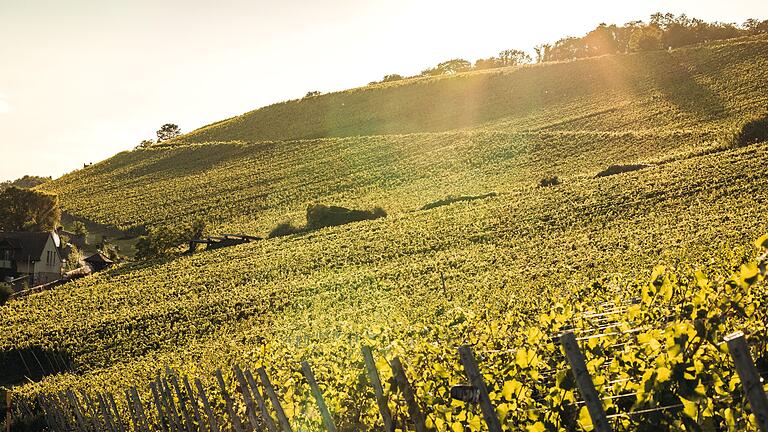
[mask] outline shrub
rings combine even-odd
[[[136,258],[143,259],[162,255],[171,249],[176,248],[183,244],[187,243],[193,239],[202,237],[206,230],[206,222],[200,218],[197,218],[192,221],[183,225],[177,226],[162,226],[151,229],[145,236],[140,236],[134,247],[136,251]]]
[[[768,141],[768,116],[760,119],[756,119],[748,122],[743,125],[737,135],[736,140],[736,146],[746,146],[762,142]]]
[[[557,185],[561,183],[560,179],[556,176],[552,176],[550,177],[545,177],[541,179],[540,178],[539,185],[541,187],[548,187]]]
[[[615,164],[610,166],[604,170],[598,173],[595,177],[596,178],[604,177],[622,173],[634,171],[644,169],[649,167],[652,165],[642,164],[631,164],[623,165]]]
[[[82,237],[86,237],[88,234],[88,230],[86,226],[83,222],[79,221],[74,221],[72,225],[72,227],[71,231],[74,235]]]
[[[0,305],[2,305],[8,301],[11,296],[14,292],[13,288],[8,284],[4,283],[0,283]]]
[[[422,206],[420,210],[427,210],[451,204],[457,202],[478,200],[496,196],[499,194],[496,192],[490,192],[485,194],[479,195],[473,195],[451,196],[437,200]]]
[[[305,231],[305,227],[299,227],[295,226],[289,221],[285,221],[280,223],[268,233],[268,238],[273,238],[291,235]]]
[[[328,206],[321,204],[312,204],[308,206],[306,216],[308,229],[317,229],[325,227],[342,225],[349,223],[386,217],[386,213],[381,207],[377,207],[372,210],[358,210],[335,206]]]

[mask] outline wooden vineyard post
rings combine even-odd
[[[263,368],[259,368],[257,371],[275,410],[283,432],[292,432],[292,429],[285,413],[276,394],[273,386],[266,372]]]
[[[144,411],[143,406],[136,387],[132,387],[131,390],[135,403],[136,410],[137,416],[141,424],[141,428],[146,432],[150,432],[149,425]]]
[[[221,370],[219,368],[214,372],[219,385],[223,399],[224,399],[228,413],[234,428],[235,432],[243,432],[243,428],[240,420],[234,408],[234,403],[230,397],[225,385],[222,374]]]
[[[91,423],[95,431],[99,431],[103,430],[102,425],[99,419],[99,415],[96,407],[93,401],[85,391],[81,391],[81,395],[84,403],[88,410],[91,418]]]
[[[171,384],[178,400],[180,408],[184,417],[184,421],[186,428],[187,432],[193,432],[192,426],[193,428],[192,418],[189,412],[187,405],[182,396],[179,385],[178,380],[173,370],[167,367],[166,372],[169,378]]]
[[[66,390],[65,392],[67,400],[68,400],[71,407],[75,414],[76,419],[78,427],[83,431],[88,431],[87,425],[86,425],[76,397],[74,393],[70,390]]]
[[[48,425],[51,430],[66,430],[66,428],[61,422],[60,424],[58,414],[52,405],[50,405],[46,399],[42,394],[38,394],[37,399],[40,406],[43,410],[45,414]]]
[[[211,432],[219,432],[218,424],[205,392],[205,390],[201,382],[197,377],[194,381],[199,394],[202,403],[207,415],[209,425]]]
[[[302,364],[302,370],[310,386],[312,392],[316,400],[322,416],[325,427],[328,432],[336,432],[336,428],[331,415],[324,401],[323,396],[320,390],[310,366],[308,362],[304,361]]]
[[[733,360],[745,394],[753,413],[762,432],[768,432],[768,399],[764,390],[760,377],[754,364],[743,332],[738,331],[725,337],[729,352]]]
[[[586,366],[585,359],[578,345],[573,331],[567,331],[560,336],[560,341],[572,370],[579,392],[586,404],[595,432],[610,432],[611,428],[604,410],[599,396]]]
[[[410,417],[413,422],[417,432],[426,432],[425,418],[415,398],[415,395],[409,382],[405,374],[404,369],[400,360],[398,357],[394,357],[390,364],[396,381],[399,387],[402,392],[407,404]]]
[[[240,391],[243,396],[246,406],[247,415],[253,430],[258,432],[260,425],[256,416],[256,409],[254,401],[251,395],[247,381],[241,369],[238,365],[234,365],[233,370],[237,379]]]
[[[134,431],[141,431],[140,422],[137,416],[130,391],[127,389],[124,390],[127,405],[130,416],[131,421],[134,426]],[[130,426],[129,429],[130,431]]]
[[[168,384],[167,380],[163,378],[158,374],[156,380],[160,396],[167,414],[171,430],[181,432],[182,427],[181,424],[181,420],[175,408],[175,403]]]
[[[11,430],[12,403],[12,393],[9,391],[5,391],[6,401],[6,414],[5,421],[6,425],[5,430],[6,432],[10,432]]]
[[[76,429],[76,425],[69,427],[72,422],[68,408],[68,404],[62,393],[58,394],[51,394],[49,397],[48,404],[53,407],[54,411],[57,415],[59,417],[59,421],[62,427],[66,430]]]
[[[150,382],[150,388],[156,408],[158,416],[158,421],[163,432],[168,432],[168,429],[166,417],[163,408],[156,382]]]
[[[470,383],[479,393],[479,402],[483,415],[485,421],[488,427],[490,432],[501,432],[501,425],[496,413],[495,408],[491,402],[487,388],[471,348],[465,345],[458,348],[460,359]]]
[[[108,430],[114,432],[118,432],[118,431],[113,418],[111,414],[105,398],[101,392],[96,394],[99,408],[104,419],[106,426]]]
[[[113,395],[110,393],[106,393],[106,397],[109,403],[109,405],[114,413],[115,421],[117,428],[119,432],[126,432],[126,428],[122,419]]]
[[[200,413],[197,399],[194,395],[194,393],[187,377],[188,376],[183,376],[182,381],[191,404],[192,405],[193,413],[198,430],[202,430],[202,418]]]
[[[262,419],[266,424],[269,432],[278,432],[278,429],[273,419],[268,410],[263,396],[259,390],[257,385],[250,370],[246,370],[244,373],[247,381],[259,406],[259,408],[262,413]]]
[[[384,393],[379,374],[374,361],[370,347],[363,346],[362,351],[367,372],[370,383],[374,389],[376,399],[384,424],[385,432],[394,432],[394,425],[391,412],[389,408],[387,399]]]

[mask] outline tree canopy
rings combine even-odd
[[[22,188],[26,188],[30,189],[47,182],[51,181],[51,177],[46,177],[30,175],[24,175],[24,176],[13,181],[8,181],[0,182],[0,191],[4,190],[12,186]]]
[[[181,135],[181,131],[178,125],[169,123],[164,125],[156,132],[157,136],[157,141],[158,143],[172,139]]]
[[[57,195],[38,191],[13,187],[11,187],[0,193],[0,231],[53,231],[59,224],[61,213]]]

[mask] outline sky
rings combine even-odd
[[[176,123],[184,132],[282,100],[298,98],[310,91],[330,92],[364,85],[393,72],[410,76],[449,58],[475,59],[489,57],[509,47],[531,51],[533,46],[571,35],[581,36],[600,23],[617,24],[644,18],[657,11],[683,13],[709,21],[742,22],[749,17],[768,19],[768,0],[591,1],[393,0],[129,0],[0,0],[0,181],[14,179],[26,174],[56,177],[136,146],[143,139],[155,138],[155,132],[163,123]]]

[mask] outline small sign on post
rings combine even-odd
[[[764,390],[763,385],[752,358],[743,332],[738,331],[725,337],[729,352],[733,360],[747,399],[758,424],[762,432],[768,432],[768,399]]]
[[[476,398],[481,408],[485,422],[491,432],[501,432],[501,425],[496,413],[495,408],[491,402],[488,391],[476,362],[475,358],[469,346],[464,345],[458,348],[461,362],[471,384],[472,392],[468,391],[465,386],[462,396]],[[452,388],[451,392],[453,396],[454,391]]]
[[[560,336],[560,341],[572,370],[577,386],[582,397],[586,404],[595,432],[610,432],[611,428],[604,410],[601,400],[590,375],[587,369],[585,359],[578,345],[573,331],[567,331]]]

